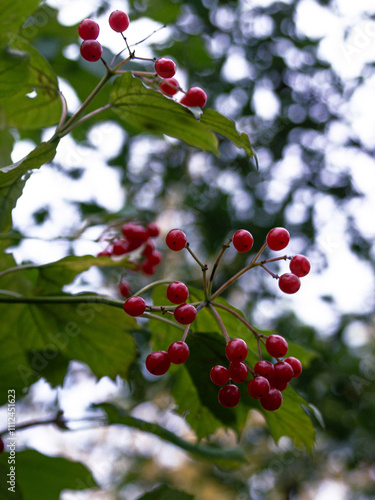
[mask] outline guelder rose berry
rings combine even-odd
[[[185,105],[191,107],[199,107],[203,108],[205,105],[207,101],[207,96],[204,90],[198,87],[192,87],[187,91],[185,95],[181,100],[180,102]]]
[[[193,305],[189,304],[180,304],[174,311],[174,316],[177,322],[181,324],[186,325],[190,324],[195,320],[197,313],[196,309]]]
[[[170,366],[171,362],[166,351],[154,351],[147,356],[145,365],[147,369],[151,374],[159,376],[165,374],[168,370]]]
[[[188,287],[183,283],[178,281],[169,284],[167,288],[166,293],[168,300],[174,304],[180,304],[184,303],[187,299],[189,295]]]
[[[291,260],[290,265],[291,266],[289,266],[292,273],[299,277],[303,277],[307,275],[309,273],[311,266],[309,260],[303,255],[296,254]]]
[[[160,90],[165,94],[171,96],[175,95],[178,91],[179,89],[179,85],[178,81],[174,78],[165,78],[160,84]]]
[[[210,374],[210,378],[213,383],[219,386],[222,386],[228,383],[229,379],[229,374],[228,369],[223,366],[219,365],[216,365],[211,369]]]
[[[236,385],[232,384],[228,384],[223,387],[219,390],[218,399],[221,405],[228,408],[233,408],[239,403],[240,399],[240,391]]]
[[[109,23],[111,28],[116,32],[124,32],[128,27],[130,23],[128,15],[124,12],[119,10],[115,10],[110,14],[109,19]]]
[[[158,59],[155,63],[155,70],[157,74],[163,78],[169,78],[174,76],[176,72],[176,64],[171,59],[165,58],[160,58],[162,59]]]
[[[185,247],[187,242],[187,238],[184,232],[178,229],[174,229],[170,231],[169,232],[166,237],[166,243],[169,249],[176,251],[180,251],[181,250]]]
[[[300,376],[302,372],[302,366],[301,361],[294,357],[287,357],[286,359],[285,357],[285,362],[291,365],[292,368],[294,373],[293,378],[296,378]]]
[[[241,383],[245,382],[248,376],[248,371],[247,366],[243,363],[239,361],[234,361],[236,362],[231,362],[228,369],[230,379],[234,382],[237,383]]]
[[[267,336],[266,345],[266,349],[268,353],[272,356],[276,358],[283,357],[287,352],[288,348],[288,344],[284,338],[282,336],[273,334],[268,337]]]
[[[232,241],[233,241],[234,248],[239,252],[242,253],[249,251],[252,247],[254,242],[253,237],[249,231],[242,229],[240,229],[234,233]]]
[[[275,388],[271,388],[269,392],[266,396],[261,397],[260,400],[261,405],[265,410],[270,411],[274,411],[278,409],[281,405],[283,400],[283,396],[279,390]]]
[[[142,297],[134,296],[136,297],[131,297],[126,300],[123,307],[124,307],[124,311],[129,315],[134,317],[139,316],[140,316],[144,313],[146,308],[146,304],[143,298]]]
[[[189,356],[189,348],[187,344],[185,342],[181,341],[176,341],[171,344],[168,349],[168,356],[171,362],[175,364],[180,364],[185,363]]]
[[[268,247],[272,250],[276,251],[284,249],[288,244],[290,240],[290,235],[288,231],[284,228],[280,227],[275,227],[267,234],[266,240]]]
[[[278,284],[281,291],[288,294],[292,294],[296,293],[299,289],[301,284],[300,281],[299,277],[292,273],[286,273],[282,275],[281,275],[278,281]]]
[[[229,361],[243,361],[246,357],[248,352],[248,348],[246,342],[242,339],[236,338],[231,340],[226,344],[225,353]]]
[[[98,23],[91,19],[87,18],[88,19],[85,19],[79,24],[78,29],[78,33],[80,37],[84,40],[92,40],[97,39],[97,38],[99,34],[99,27]]]
[[[100,43],[96,40],[94,40],[89,39],[83,41],[80,47],[80,52],[82,57],[86,60],[90,62],[95,62],[99,60],[101,58],[102,54],[102,47]]]
[[[247,387],[248,392],[250,396],[256,399],[258,399],[265,396],[269,394],[270,388],[270,384],[268,380],[264,377],[263,376],[259,376],[250,380]]]

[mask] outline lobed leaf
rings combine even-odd
[[[4,232],[9,231],[12,225],[11,213],[16,204],[18,199],[21,195],[27,179],[27,175],[30,170],[38,168],[46,163],[50,162],[54,158],[56,151],[57,143],[43,142],[24,158],[21,160],[8,166],[0,168],[0,232]]]
[[[44,455],[34,450],[26,450],[24,451],[17,451],[15,466],[16,485],[14,491],[9,490],[10,484],[5,481],[9,480],[10,466],[7,461],[9,454],[4,452],[0,458],[0,468],[1,474],[4,479],[0,484],[0,495],[3,500],[17,499],[21,500],[34,500],[37,498],[45,498],[49,500],[59,500],[62,491],[66,489],[75,490],[84,490],[98,487],[90,471],[82,463],[71,461],[61,457],[53,457]]]

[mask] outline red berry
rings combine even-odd
[[[131,293],[131,289],[129,284],[126,280],[122,280],[119,285],[119,290],[121,295],[125,298],[127,298]]]
[[[189,304],[180,304],[174,311],[174,316],[177,322],[181,324],[186,325],[190,324],[195,320],[197,313],[196,309],[193,305]]]
[[[154,245],[153,241],[147,241],[147,242],[142,252],[142,256],[147,257],[153,253],[155,249],[155,245]]]
[[[144,274],[148,276],[152,276],[155,272],[155,265],[153,265],[150,261],[146,260],[148,261],[143,262],[141,266],[141,270]]]
[[[146,242],[149,236],[147,229],[139,225],[131,223],[127,223],[122,226],[121,231],[125,238],[129,241],[129,245],[131,248],[131,250],[134,250]]]
[[[287,352],[288,348],[288,344],[285,339],[281,336],[273,334],[268,337],[267,336],[266,345],[266,349],[269,354],[274,357],[277,358],[284,357]]]
[[[126,300],[124,304],[124,311],[129,315],[134,317],[142,315],[145,311],[146,307],[146,303],[142,297],[134,296],[136,297],[131,297]]]
[[[240,399],[240,392],[237,386],[233,384],[228,384],[223,387],[219,390],[218,399],[221,405],[228,408],[233,408],[239,403]]]
[[[176,64],[170,59],[164,58],[160,58],[162,59],[158,59],[155,63],[155,70],[157,74],[163,78],[169,78],[174,76],[176,72]]]
[[[105,256],[110,257],[111,255],[111,251],[109,249],[105,249],[101,251],[97,254],[97,257],[100,257]]]
[[[286,363],[290,364],[293,369],[294,374],[292,378],[296,378],[300,376],[302,372],[302,366],[301,361],[294,357],[287,357],[285,360]]]
[[[283,391],[287,388],[288,384],[288,382],[276,379],[274,379],[270,381],[270,383],[271,387],[280,390],[278,391]]]
[[[80,48],[80,52],[82,57],[86,60],[90,62],[95,62],[99,60],[101,58],[102,54],[102,47],[100,43],[96,40],[92,40],[90,39],[88,40],[84,40],[81,45]]]
[[[184,303],[187,299],[189,295],[188,287],[183,283],[178,281],[169,284],[167,288],[166,293],[168,300],[174,304],[180,304]]]
[[[252,248],[253,244],[253,237],[249,231],[243,229],[239,229],[241,230],[236,231],[233,236],[233,244],[235,248],[238,252],[243,253],[248,251]]]
[[[248,376],[248,371],[247,367],[244,363],[237,361],[233,362],[231,362],[228,369],[229,375],[231,380],[236,383],[241,383],[245,382]]]
[[[210,374],[211,381],[215,384],[219,386],[222,386],[226,384],[229,380],[229,373],[227,369],[223,366],[219,365],[216,365],[211,369]]]
[[[187,241],[187,238],[184,232],[178,229],[174,229],[170,231],[169,232],[166,237],[166,243],[170,250],[179,251],[183,249],[186,245]]]
[[[264,377],[263,376],[259,376],[250,380],[248,384],[247,388],[249,395],[256,399],[258,399],[265,396],[269,393],[270,388],[270,384],[268,380]]]
[[[112,250],[113,255],[120,256],[118,255],[123,255],[128,252],[129,252],[130,248],[129,242],[125,240],[117,240],[113,243]]]
[[[180,103],[186,106],[188,106],[188,102],[186,98],[186,95],[183,95],[180,100]]]
[[[165,78],[160,84],[160,88],[163,93],[167,95],[171,96],[175,95],[178,91],[179,89],[179,85],[178,81],[174,78]]]
[[[274,372],[274,365],[270,362],[265,360],[261,360],[255,364],[254,368],[254,372],[257,374],[270,380],[273,378]]]
[[[176,341],[171,344],[168,349],[168,355],[171,362],[175,364],[179,364],[183,363],[188,359],[189,355],[189,348],[187,344],[185,342],[181,341]]]
[[[281,406],[283,398],[281,393],[278,389],[274,388],[271,388],[268,394],[260,399],[261,406],[266,410],[268,411],[272,411],[276,410]]]
[[[194,107],[199,107],[203,108],[205,105],[207,101],[207,96],[204,90],[198,87],[191,87],[186,93],[184,97],[184,102],[180,101],[181,102],[187,106]]]
[[[162,259],[162,255],[159,251],[155,250],[154,251],[150,253],[147,257],[147,261],[152,265],[154,266],[159,265]]]
[[[292,294],[296,293],[299,289],[301,284],[300,281],[299,277],[292,273],[286,273],[282,275],[281,275],[278,282],[279,287],[281,291],[288,294]]]
[[[290,234],[285,228],[279,227],[271,229],[267,236],[266,241],[269,248],[276,251],[284,249],[288,244],[290,240]]]
[[[231,340],[226,344],[225,353],[229,361],[241,361],[245,359],[247,355],[248,351],[248,347],[245,341],[239,338],[236,338]]]
[[[150,223],[149,225],[148,223],[147,229],[146,227],[149,237],[153,238],[157,238],[155,237],[159,236],[160,232],[159,226],[155,223]]]
[[[310,262],[304,255],[302,255],[296,254],[291,260],[290,264],[290,268],[291,272],[299,277],[303,277],[307,275],[309,272],[311,267]]]
[[[291,365],[283,361],[275,363],[274,368],[274,379],[272,380],[276,380],[289,383],[288,382],[293,378],[294,374],[294,373],[293,369]]]
[[[128,15],[124,12],[119,10],[115,10],[110,14],[109,19],[109,23],[111,28],[116,32],[121,32],[125,31],[128,27],[130,22],[129,19]]]
[[[145,364],[147,369],[151,374],[159,376],[165,374],[168,370],[170,366],[171,362],[168,355],[167,351],[154,351],[147,356]]]
[[[88,19],[85,19],[79,24],[78,29],[78,33],[80,37],[84,40],[92,40],[97,39],[97,38],[99,34],[99,27],[98,23],[91,19],[87,18]]]

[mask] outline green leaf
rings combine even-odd
[[[269,412],[262,409],[263,414],[269,427],[272,436],[276,443],[282,436],[286,436],[290,438],[297,447],[305,446],[307,450],[311,453],[315,442],[315,431],[312,422],[303,409],[302,405],[308,406],[306,400],[299,395],[289,386],[286,390],[282,392],[283,398],[283,402],[281,406],[277,411]]]
[[[2,500],[14,499],[33,500],[40,498],[45,498],[49,500],[59,500],[62,491],[66,489],[73,490],[84,490],[98,487],[91,473],[84,465],[79,462],[70,461],[64,458],[46,456],[34,450],[16,451],[15,472],[16,484],[13,492],[8,489],[11,485],[6,482],[9,478],[11,464],[8,463],[9,454],[4,452],[0,458],[0,465],[1,475],[4,479],[1,482],[0,491]]]
[[[168,486],[164,484],[157,487],[138,498],[138,500],[193,500],[194,496],[186,493],[179,490],[173,489]]]
[[[107,420],[109,424],[119,424],[127,426],[146,432],[151,433],[160,438],[175,445],[201,459],[209,460],[212,463],[228,468],[238,467],[241,464],[247,463],[244,451],[241,447],[227,448],[222,448],[215,445],[210,445],[200,444],[190,441],[186,441],[167,429],[156,423],[143,420],[132,416],[127,411],[120,407],[111,403],[101,403],[92,405],[95,408],[100,408],[106,412],[107,416]]]
[[[89,255],[84,256],[68,256],[58,261],[36,267],[37,277],[35,286],[33,290],[33,295],[53,295],[55,292],[60,293],[63,286],[71,283],[77,275],[87,270],[92,266],[120,268],[133,268],[134,264],[128,261],[128,257],[115,261],[107,257],[96,257]]]
[[[244,133],[239,134],[235,127],[235,123],[231,120],[222,115],[214,109],[208,109],[203,112],[201,119],[201,123],[206,126],[212,131],[223,136],[233,142],[233,144],[239,148],[243,148],[246,153],[249,157],[253,157],[254,155],[250,142],[248,135]]]
[[[0,392],[5,396],[7,386],[20,391],[43,376],[54,385],[61,384],[67,367],[71,360],[77,360],[86,363],[98,378],[107,376],[113,379],[118,375],[127,379],[129,369],[136,356],[135,342],[129,332],[138,328],[134,319],[124,314],[122,310],[99,303],[84,303],[76,304],[10,304],[0,304],[0,316],[8,318],[0,333],[0,338],[4,348],[0,354]]]
[[[2,0],[0,12],[0,44],[6,40],[10,33],[15,33],[32,13],[36,10],[41,0]]]
[[[29,73],[29,55],[22,51],[13,50],[7,47],[0,52],[0,99],[6,98],[15,94],[23,88],[25,83],[28,79]]]
[[[24,53],[27,60],[21,57],[13,58],[13,62],[18,61],[21,75],[23,74],[28,77],[22,80],[23,85],[18,90],[18,92],[0,101],[7,125],[17,127],[23,129],[39,129],[43,127],[48,127],[57,124],[61,115],[61,103],[58,86],[57,78],[49,64],[27,41],[15,35],[9,45],[10,50],[20,53]],[[2,75],[5,81],[9,75],[16,79],[17,65],[10,67],[8,63],[7,70]],[[3,83],[3,92],[9,92],[9,86]],[[27,74],[25,69],[23,65],[27,65]]]
[[[17,201],[21,194],[27,179],[25,176],[29,170],[38,168],[44,164],[49,162],[54,158],[56,151],[57,143],[43,142],[23,159],[13,164],[6,167],[0,168],[0,232],[4,232],[9,231],[12,225],[11,212],[15,206]]]
[[[7,165],[11,162],[11,155],[13,148],[14,142],[14,138],[12,134],[7,130],[0,130],[0,168]]]
[[[139,79],[134,77],[128,72],[115,80],[110,93],[110,102],[115,112],[129,125],[138,131],[145,131],[156,134],[165,134],[171,137],[177,138],[194,147],[217,154],[219,149],[216,136],[197,121],[191,111],[170,98],[165,97],[162,93],[145,87]]]

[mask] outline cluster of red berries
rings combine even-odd
[[[220,404],[228,408],[234,408],[240,401],[240,391],[237,385],[246,382],[250,372],[253,376],[246,387],[250,396],[259,400],[262,407],[269,411],[277,410],[282,404],[282,392],[291,380],[299,376],[302,371],[301,361],[293,357],[284,358],[288,350],[288,344],[284,338],[275,334],[267,336],[259,333],[248,324],[257,341],[260,350],[260,344],[263,343],[269,355],[277,360],[273,363],[260,359],[252,369],[245,362],[248,352],[248,347],[245,341],[238,338],[230,339],[224,325],[215,308],[221,306],[213,300],[220,292],[232,283],[233,278],[212,295],[205,279],[205,299],[197,307],[186,302],[189,296],[188,286],[179,281],[173,282],[168,285],[166,293],[168,300],[177,307],[159,307],[147,306],[145,300],[139,296],[130,297],[125,302],[124,311],[131,316],[141,316],[147,309],[173,315],[176,321],[186,327],[181,341],[173,342],[166,351],[155,351],[147,356],[146,367],[151,374],[162,375],[168,371],[171,363],[180,364],[185,362],[189,355],[189,348],[185,341],[190,325],[195,319],[199,310],[206,306],[210,308],[216,316],[221,329],[227,340],[225,354],[230,363],[228,368],[221,365],[214,366],[210,372],[211,381],[221,387],[218,396]],[[284,249],[289,244],[290,236],[287,229],[276,227],[269,232],[263,245],[252,262],[234,277],[237,278],[253,267],[260,266],[265,269],[274,277],[279,279],[279,288],[286,293],[295,293],[300,287],[300,277],[307,275],[310,270],[310,263],[304,255],[297,255],[290,259],[290,272],[278,277],[265,267],[265,263],[286,259],[286,256],[273,258],[266,260],[257,260],[266,247],[276,251]],[[223,248],[216,262],[210,279],[212,283],[213,276],[223,252],[232,241],[236,251],[243,253],[251,249],[254,241],[250,232],[240,228]],[[207,266],[203,266],[190,249],[185,232],[179,229],[173,229],[166,235],[166,244],[172,251],[180,251],[186,247],[201,266],[203,272],[207,271]],[[238,316],[236,312],[227,307],[229,311]]]
[[[161,58],[155,62],[155,72],[163,79],[160,84],[160,89],[166,96],[174,96],[180,89],[178,81],[173,77],[176,72],[176,64],[171,59],[165,58]],[[207,96],[204,90],[199,87],[190,87],[180,100],[180,103],[186,106],[203,108],[207,101]]]
[[[100,29],[97,22],[89,18],[86,18],[78,25],[78,33],[83,41],[80,47],[80,53],[84,59],[90,62],[96,62],[102,57],[102,46],[97,40]],[[127,29],[129,25],[129,18],[127,14],[119,10],[116,10],[111,13],[109,17],[109,26],[115,31],[121,33]]]
[[[155,244],[152,240],[158,236],[160,232],[158,225],[154,222],[147,225],[142,225],[138,223],[129,222],[122,225],[121,230],[121,236],[114,237],[108,246],[103,250],[98,253],[97,257],[121,257],[138,250],[142,247],[140,254],[131,261],[134,265],[134,271],[140,271],[144,274],[149,276],[154,275],[157,265],[161,263],[162,258],[162,254],[155,248]],[[126,298],[131,294],[131,290],[130,285],[127,280],[123,279],[119,285],[119,291],[122,296]]]
[[[81,56],[86,60],[90,62],[95,62],[102,58],[102,46],[97,40],[99,33],[99,26],[97,22],[87,17],[80,23],[78,29],[79,36],[83,39],[80,49]],[[178,82],[174,77],[177,69],[174,61],[167,58],[161,58],[155,61],[155,73],[161,78],[160,83],[160,91],[167,96],[171,97],[178,93],[181,89]],[[199,87],[190,87],[180,100],[181,104],[191,107],[198,107],[203,108],[207,101],[207,96],[204,90]],[[124,11],[116,10],[111,13],[109,17],[109,22],[110,26],[114,31],[122,34],[128,27],[130,23],[128,15]]]
[[[278,282],[280,290],[288,294],[292,294],[297,292],[301,285],[300,278],[306,276],[310,270],[310,263],[306,256],[298,254],[291,258],[289,267],[291,272],[282,274],[280,277],[268,271],[273,277],[278,278]],[[285,228],[279,227],[275,227],[268,232],[266,239],[266,244],[272,251],[279,251],[286,248],[290,240],[290,234]],[[250,232],[244,229],[237,230],[232,238],[233,244],[237,251],[242,253],[248,251],[252,248],[254,240]]]
[[[228,408],[233,408],[239,403],[241,395],[237,384],[247,382],[249,372],[253,375],[247,386],[247,390],[250,396],[259,400],[261,405],[265,410],[272,411],[276,410],[281,406],[283,398],[281,393],[292,379],[298,377],[302,372],[302,364],[297,358],[288,357],[283,361],[279,359],[287,353],[288,345],[285,339],[278,335],[269,335],[264,345],[269,355],[277,359],[276,363],[264,360],[257,361],[252,371],[244,361],[248,352],[248,347],[245,341],[239,338],[232,339],[226,344],[225,353],[230,363],[228,368],[221,365],[214,366],[210,372],[211,381],[218,386],[222,386],[217,397],[221,405]]]
[[[173,316],[177,322],[183,325],[190,325],[195,319],[197,315],[197,309],[191,304],[185,303],[189,295],[188,287],[182,282],[177,281],[169,284],[166,293],[168,300],[178,306],[173,309]],[[145,300],[139,296],[135,296],[128,298],[124,304],[124,309],[127,314],[134,317],[141,316],[145,311],[147,307],[152,311],[152,306],[147,306]],[[167,312],[166,308],[159,308],[163,312]]]

